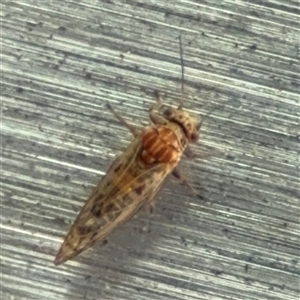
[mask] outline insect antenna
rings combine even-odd
[[[217,109],[217,105],[216,107],[214,107],[203,117],[201,117],[201,121],[197,124],[197,127],[196,127],[198,131],[199,131],[205,119],[206,119]]]
[[[180,53],[181,69],[181,97],[180,102],[177,109],[182,109],[183,105],[184,95],[184,68],[183,53],[182,46],[181,35],[179,35],[179,41]]]

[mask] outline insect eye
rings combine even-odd
[[[172,109],[171,108],[167,108],[164,112],[164,116],[168,118],[170,118],[173,114]]]
[[[198,140],[199,136],[197,133],[192,133],[190,137],[190,139],[192,142],[196,142]]]

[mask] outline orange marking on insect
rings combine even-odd
[[[152,127],[146,130],[142,137],[142,141],[144,149],[142,156],[143,161],[147,164],[149,163],[152,164],[153,162],[166,163],[172,163],[176,162],[181,151],[178,142],[177,138],[173,131],[169,128],[164,126],[158,126],[156,127]]]
[[[129,124],[109,105],[107,106],[117,118],[123,124],[132,132],[135,138],[129,145],[122,155],[115,160],[105,176],[101,180],[81,210],[60,248],[54,261],[56,265],[61,264],[97,243],[104,242],[109,235],[133,216],[147,203],[153,203],[153,199],[160,189],[167,176],[173,172],[189,142],[196,142],[198,138],[198,132],[201,126],[201,121],[198,125],[195,120],[182,110],[183,102],[183,83],[184,75],[182,63],[182,76],[181,99],[177,109],[169,108],[164,111],[162,115],[150,111],[150,118],[155,124],[143,130],[138,130],[133,126]],[[180,41],[180,53],[182,62],[182,50]]]

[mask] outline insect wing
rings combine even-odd
[[[60,264],[76,256],[83,251],[102,241],[111,233],[135,214],[144,204],[152,199],[159,190],[165,178],[171,171],[164,164],[159,164],[146,168],[139,162],[139,156],[142,150],[142,144],[139,138],[136,138],[122,155],[118,157],[112,165],[107,173],[98,184],[80,212],[65,239],[54,261],[56,265]]]

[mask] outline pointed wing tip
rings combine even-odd
[[[55,266],[56,266],[60,265],[64,262],[62,258],[58,257],[56,257],[53,262]]]
[[[68,258],[65,257],[61,251],[59,251],[56,256],[53,262],[55,266],[56,265],[57,266],[63,264]]]

